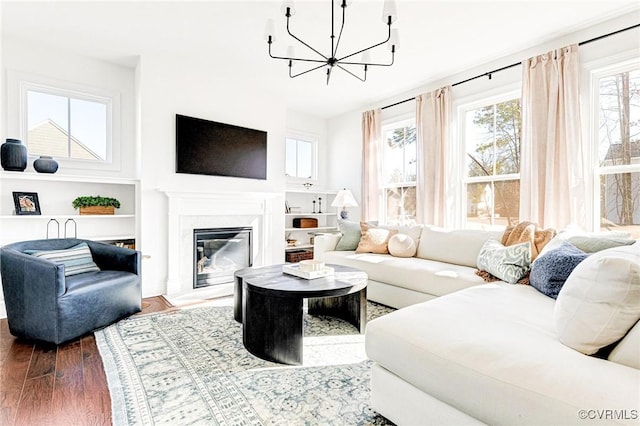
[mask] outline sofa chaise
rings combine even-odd
[[[332,250],[340,239],[339,235],[316,237],[316,256],[328,263],[344,264],[364,269],[369,275],[370,299],[402,309],[371,321],[367,326],[365,337],[367,355],[373,361],[371,381],[371,407],[398,425],[471,424],[511,425],[618,424],[640,425],[640,243],[604,250],[589,256],[574,268],[555,299],[528,285],[511,284],[501,281],[486,284],[476,273],[472,260],[489,238],[500,239],[500,233],[464,230],[448,231],[425,227],[419,235],[417,257],[399,258],[389,255]]]

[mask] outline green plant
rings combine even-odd
[[[73,200],[72,204],[75,209],[82,207],[99,206],[112,206],[115,208],[120,208],[120,203],[117,199],[108,197],[103,197],[99,196],[80,196]]]

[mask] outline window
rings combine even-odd
[[[315,142],[309,138],[305,139],[299,138],[286,138],[285,175],[289,178],[295,178],[309,180],[316,180],[315,169]]]
[[[623,66],[607,71],[596,73],[595,84],[595,106],[597,110],[597,120],[598,128],[595,134],[597,138],[597,166],[595,174],[597,182],[594,199],[599,206],[596,228],[604,230],[621,230],[629,232],[636,238],[640,238],[640,70],[637,63],[633,66]]]
[[[487,225],[507,226],[517,223],[519,216],[519,190],[521,119],[519,98],[509,96],[506,100],[493,103],[471,106],[463,109],[462,118],[464,125],[463,137],[466,155],[466,177],[465,181],[466,191],[466,226],[473,228],[481,228]]]
[[[384,199],[382,216],[385,223],[401,225],[414,223],[416,216],[416,191],[417,157],[416,126],[413,120],[394,123],[383,128],[383,140],[382,159],[383,165],[382,182]]]
[[[111,102],[109,98],[104,98],[57,89],[32,85],[27,85],[25,89],[26,101],[26,144],[30,155],[43,155],[52,156],[58,159],[67,159],[105,162],[109,160],[110,142],[110,131]]]

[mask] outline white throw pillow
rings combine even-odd
[[[554,310],[554,319],[559,339],[563,344],[587,355],[595,354],[600,348],[620,340],[640,318],[640,242],[633,245],[613,248],[594,253],[580,263],[568,277],[558,296]]]
[[[416,254],[416,250],[417,250],[415,242],[411,236],[404,234],[395,234],[389,239],[388,246],[388,250],[391,255],[397,257],[406,257],[404,258],[412,257]]]

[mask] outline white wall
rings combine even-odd
[[[143,262],[143,296],[165,293],[167,278],[167,262],[173,260],[167,258],[167,198],[162,191],[213,192],[267,192],[284,194],[284,140],[287,115],[284,103],[275,97],[264,95],[249,83],[225,74],[206,58],[159,56],[152,54],[144,54],[141,59],[138,71],[139,77],[142,174],[141,179],[142,204],[140,213],[141,227],[141,249],[146,258]],[[267,180],[261,180],[179,174],[175,174],[175,113],[267,131],[268,135],[268,155]],[[268,261],[281,262],[284,258],[284,215],[275,215],[273,224],[274,240],[267,250],[272,256]],[[281,194],[279,205],[284,205],[284,198]]]
[[[573,43],[577,43],[633,25],[638,23],[638,13],[632,13],[606,22],[544,44],[533,46],[529,49],[505,57],[499,60],[467,70],[438,81],[431,82],[425,85],[369,105],[363,105],[361,109],[328,119],[328,172],[331,183],[347,182],[360,203],[361,198],[362,166],[362,144],[361,121],[362,112],[392,104],[443,86],[452,84],[480,74],[512,64],[541,53]],[[452,96],[454,110],[462,102],[470,102],[479,97],[489,96],[502,91],[506,88],[520,87],[522,68],[519,66],[494,74],[490,80],[485,77],[453,87]],[[639,29],[633,29],[614,36],[581,46],[580,51],[581,63],[585,64],[601,58],[635,50],[636,55],[640,48]],[[395,107],[383,110],[383,122],[408,114],[414,114],[415,103],[411,101]],[[454,122],[452,143],[456,143]]]

